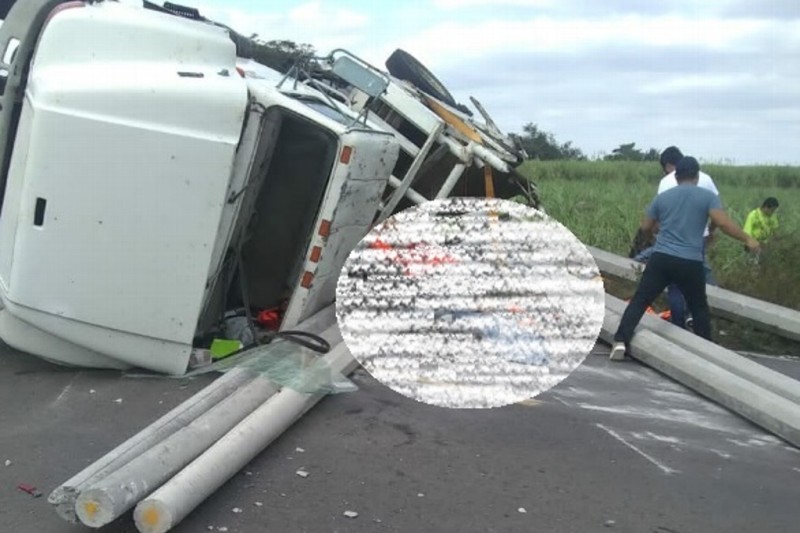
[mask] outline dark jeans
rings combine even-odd
[[[661,253],[653,253],[646,266],[635,294],[626,308],[615,336],[617,342],[630,343],[635,330],[646,310],[668,285],[675,284],[685,298],[689,310],[693,316],[695,333],[711,341],[711,331],[710,316],[706,292],[706,275],[703,262],[684,259]]]
[[[667,297],[671,313],[671,319],[672,323],[680,327],[685,328],[687,317],[687,305],[684,297],[678,286],[674,283],[667,286]],[[717,284],[710,266],[706,258],[703,265],[704,269],[705,280],[708,285],[716,286]]]
[[[682,293],[676,284],[672,283],[667,288],[667,298],[670,310],[672,323],[682,328],[686,328],[687,314],[687,307],[685,299]]]

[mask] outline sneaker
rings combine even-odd
[[[626,347],[625,343],[619,342],[615,342],[612,347],[612,349],[609,358],[614,361],[619,361],[625,358]]]
[[[686,329],[690,331],[693,331],[694,322],[692,317],[689,317],[686,321]]]

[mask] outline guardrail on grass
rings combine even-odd
[[[719,287],[708,285],[707,290],[709,306],[714,315],[738,322],[750,324],[759,329],[770,332],[791,340],[800,341],[800,312],[792,309],[740,294]],[[597,248],[586,246],[593,256],[601,272],[617,278],[633,281],[637,281],[644,266],[640,263]]]

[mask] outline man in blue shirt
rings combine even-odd
[[[679,185],[657,195],[647,209],[640,228],[645,232],[652,232],[657,223],[659,228],[653,252],[648,262],[637,290],[622,316],[610,357],[614,360],[622,360],[637,326],[646,310],[668,285],[674,283],[683,294],[694,321],[694,333],[711,340],[710,316],[706,292],[706,275],[704,265],[704,233],[709,217],[714,225],[730,236],[745,243],[748,248],[754,251],[759,250],[759,243],[743,232],[741,228],[729,218],[722,208],[719,196],[708,190],[697,186],[700,170],[699,164],[695,158],[688,156],[683,158],[676,164],[675,177]]]
[[[675,169],[677,164],[684,156],[677,146],[670,146],[661,153],[660,162],[664,175],[659,184],[657,193],[662,193],[678,185],[675,176]],[[670,284],[667,288],[667,298],[670,310],[672,323],[686,329],[692,322],[691,317],[687,315],[688,310],[683,295],[675,284]],[[707,189],[719,196],[719,192],[712,178],[700,170],[697,186]],[[630,257],[637,261],[645,263],[653,251],[654,243],[651,241],[649,248],[640,251],[636,254],[631,251]],[[707,285],[717,285],[709,263],[706,256],[705,267]],[[707,249],[713,238],[713,226],[707,225],[704,234]],[[640,239],[647,238],[640,229],[636,237]],[[633,242],[642,246],[645,242]]]

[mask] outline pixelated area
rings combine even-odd
[[[593,347],[602,326],[604,311],[604,286],[598,269],[589,252],[571,232],[543,213],[512,201],[469,198],[449,198],[433,201],[402,212],[376,226],[349,255],[338,280],[336,311],[342,335],[353,356],[379,381],[403,395],[428,404],[454,408],[489,408],[512,404],[533,397],[555,386],[579,366]]]

